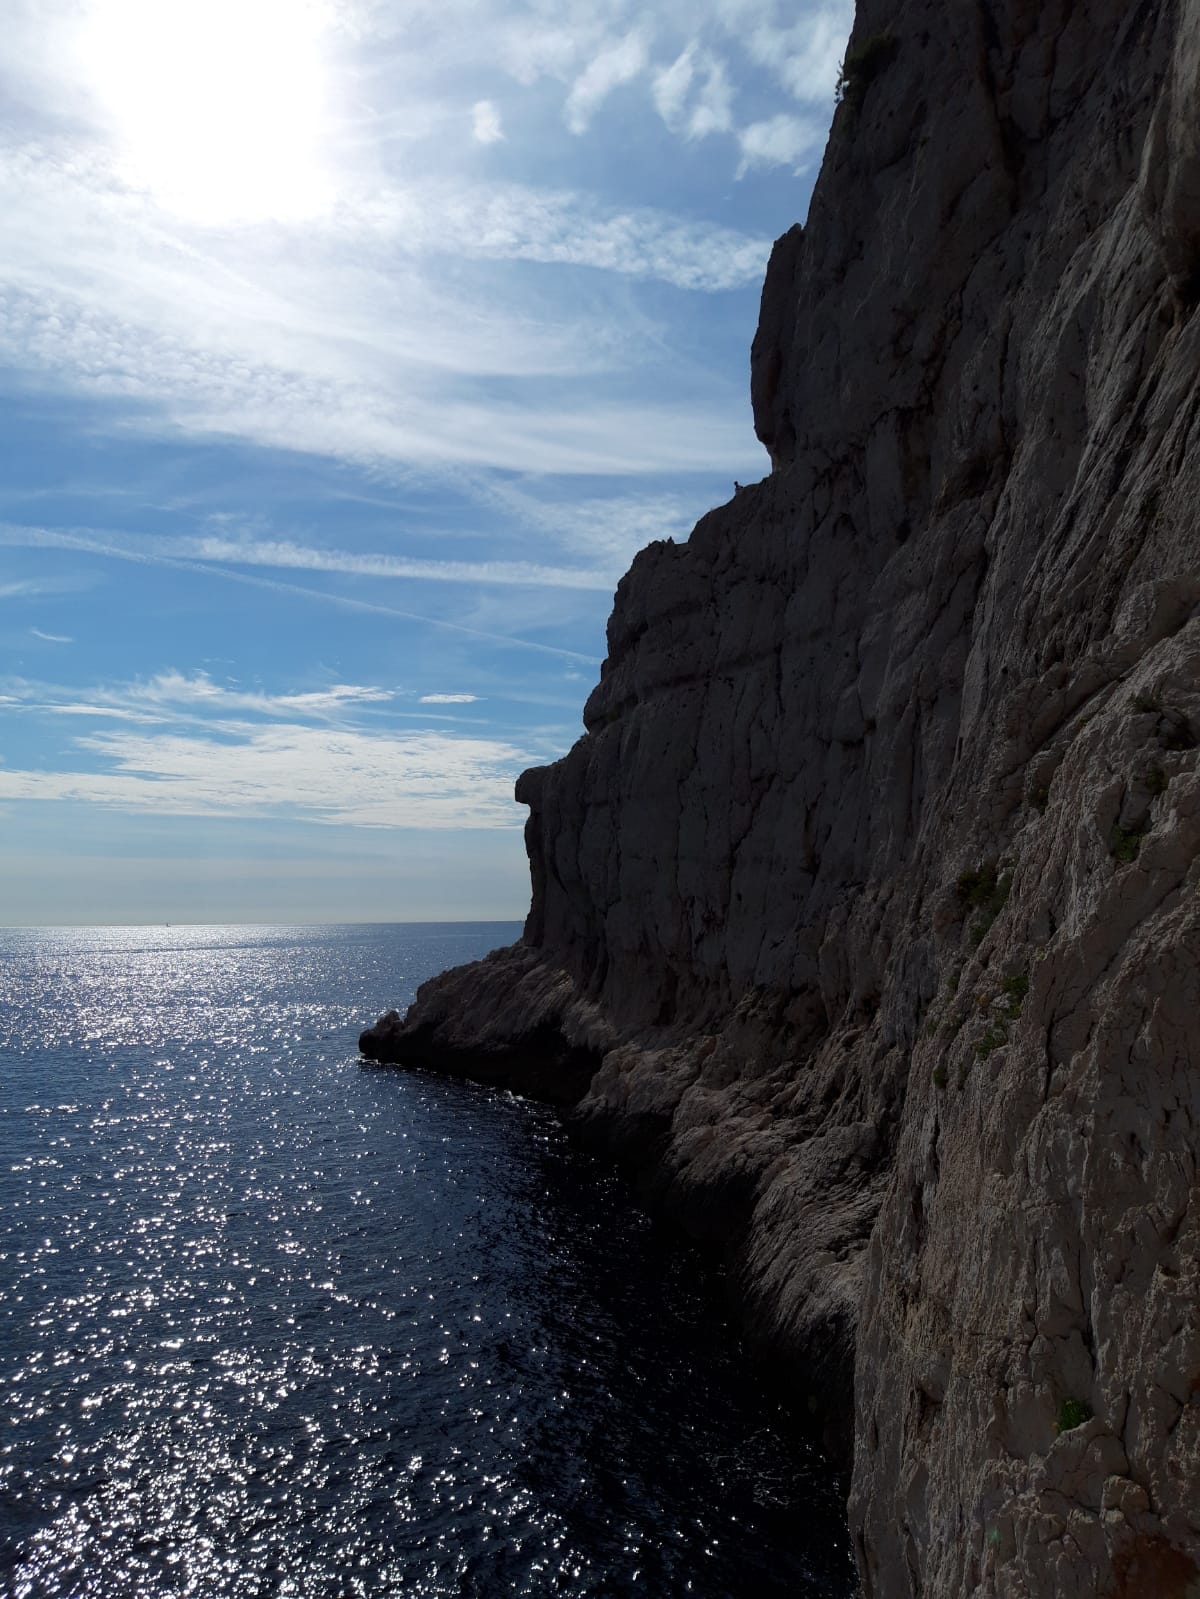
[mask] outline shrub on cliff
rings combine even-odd
[[[870,86],[895,57],[898,47],[897,41],[889,31],[869,37],[852,50],[848,50],[840,65],[835,94],[836,104],[847,102],[855,112],[860,108]]]

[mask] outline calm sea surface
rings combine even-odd
[[[851,1590],[836,1484],[748,1376],[733,1336],[694,1262],[658,1234],[610,1171],[569,1147],[549,1112],[501,1093],[357,1064],[356,1033],[382,1009],[404,1004],[424,977],[513,939],[514,924],[0,931],[0,1592],[16,1596],[202,1596],[206,1599],[550,1595],[846,1596]]]

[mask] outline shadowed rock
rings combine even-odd
[[[546,968],[526,946],[518,945],[494,953],[471,968],[474,977],[466,991],[457,972],[444,973],[422,985],[407,1019],[393,1009],[360,1035],[359,1050],[372,1061],[416,1067],[499,1086],[561,1106],[574,1105],[586,1092],[611,1033],[601,1018],[578,1000],[569,978]]]
[[[686,544],[653,543],[619,584],[600,681],[585,707],[587,734],[562,761],[522,778],[534,901],[521,945],[425,987],[400,1032],[464,1071],[585,1052],[596,1068],[569,1119],[579,1134],[632,1167],[655,1201],[725,1256],[742,1296],[749,1330],[803,1399],[854,1424],[851,1526],[866,1599],[1189,1599],[1200,1578],[1200,325],[1197,307],[1200,0],[861,1],[851,50],[877,66],[838,111],[808,218],[775,246],[753,356],[754,421],[774,470],[702,519]]]

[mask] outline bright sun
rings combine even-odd
[[[328,166],[329,92],[323,48],[329,26],[327,10],[311,0],[91,0],[83,42],[85,72],[115,129],[122,162],[132,181],[150,190],[160,204],[196,223],[212,225],[271,220],[296,221],[321,213],[332,200],[332,184]]]

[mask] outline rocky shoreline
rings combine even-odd
[[[575,1133],[635,1171],[652,1200],[727,1260],[756,1340],[795,1386],[854,1429],[850,1523],[866,1599],[1195,1599],[1200,1586],[1200,424],[1200,0],[860,2],[841,102],[808,219],[774,247],[751,361],[755,424],[773,471],[703,519],[686,544],[651,544],[618,586],[601,680],[585,707],[586,735],[562,761],[521,778],[534,899],[522,942],[423,986],[406,1019],[392,1014],[364,1034],[364,1053],[502,1083],[561,1103]]]

